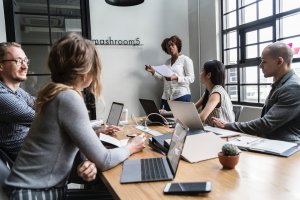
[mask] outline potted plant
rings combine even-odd
[[[241,151],[240,151],[238,147],[232,144],[227,143],[225,144],[224,144],[222,148],[222,152],[219,152],[218,157],[220,162],[223,166],[224,169],[234,169],[239,160],[239,155]]]

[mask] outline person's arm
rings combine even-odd
[[[219,93],[215,92],[217,93],[214,93],[210,95],[208,100],[207,103],[204,108],[199,115],[200,115],[200,117],[201,121],[205,122],[207,118],[210,114],[217,106],[221,101],[221,97]]]
[[[61,98],[58,109],[59,111],[58,117],[62,127],[68,134],[72,140],[79,149],[90,161],[94,163],[100,171],[104,171],[113,167],[128,158],[129,155],[138,151],[141,151],[144,147],[143,148],[144,143],[143,138],[137,138],[133,144],[123,147],[119,148],[110,149],[106,149],[97,136],[91,126],[87,110],[85,106],[84,102],[82,98],[79,94],[74,91],[69,91],[64,93],[64,98]],[[132,145],[136,148],[132,149]]]
[[[186,57],[185,58],[183,67],[184,71],[184,74],[182,74],[178,75],[178,82],[181,83],[189,83],[189,84],[194,82],[195,78],[194,71],[193,62],[190,58]]]
[[[260,136],[264,136],[269,134],[295,118],[299,115],[297,111],[300,110],[300,104],[299,93],[300,89],[298,85],[290,85],[290,86],[279,89],[277,98],[278,100],[262,118],[255,119],[248,122],[239,122],[224,124],[224,128],[234,130],[245,133]]]
[[[145,70],[151,73],[152,76],[157,79],[162,80],[164,77],[156,72],[155,71],[152,67],[151,65],[145,65]]]
[[[200,97],[200,98],[195,104],[196,109],[199,110],[202,106],[205,93]]]
[[[28,99],[25,99],[21,100],[16,97],[16,95],[9,93],[1,93],[0,96],[0,115],[1,121],[4,121],[17,123],[22,124],[26,126],[30,126],[34,118],[35,114],[35,112],[33,108],[33,102],[29,101],[28,103]]]

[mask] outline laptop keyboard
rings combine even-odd
[[[152,158],[150,159],[141,159],[142,181],[143,180],[160,180],[168,178],[163,162],[163,159],[161,158]]]

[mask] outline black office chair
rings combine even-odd
[[[235,121],[237,122],[241,113],[243,109],[243,106],[239,105],[233,105],[233,111],[235,115]]]

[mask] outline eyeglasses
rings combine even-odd
[[[30,59],[26,58],[22,59],[21,58],[17,58],[17,59],[6,60],[2,60],[1,62],[12,61],[14,61],[19,68],[22,64],[26,64],[28,67],[30,63]]]

